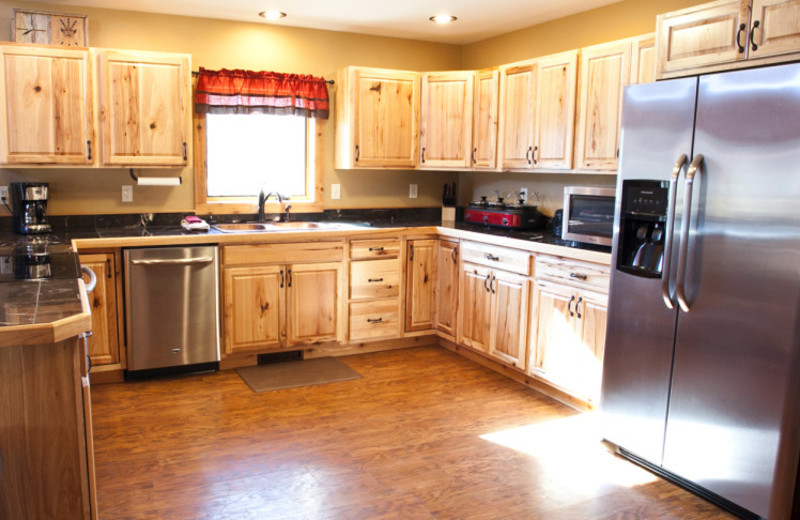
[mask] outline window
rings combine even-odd
[[[320,211],[322,207],[321,192],[322,183],[316,154],[320,146],[322,121],[293,115],[256,114],[214,114],[196,115],[195,136],[196,204],[198,213],[257,213],[257,198],[259,191],[280,193],[291,197],[293,212]],[[269,199],[267,212],[281,212],[274,199]]]

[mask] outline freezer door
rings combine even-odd
[[[694,152],[704,156],[694,185],[685,291],[689,312],[679,312],[672,391],[668,415],[663,466],[765,518],[788,518],[798,461],[798,377],[800,337],[800,111],[800,65],[794,64],[701,77],[699,85]]]
[[[655,464],[661,463],[670,381],[677,311],[668,309],[662,297],[662,278],[645,278],[626,273],[614,268],[612,272],[607,334],[604,361],[601,403],[604,438]],[[613,242],[612,267],[617,266],[620,252],[620,210],[622,202],[622,182],[629,179],[669,180],[675,163],[681,155],[691,156],[697,78],[687,78],[627,87],[624,94],[620,165],[616,199],[616,216]],[[675,228],[679,230],[681,209],[679,197]]]

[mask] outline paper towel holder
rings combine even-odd
[[[182,185],[182,176],[174,177],[137,177],[134,173],[134,169],[130,167],[129,172],[130,176],[138,185],[161,186],[169,186]],[[152,180],[149,183],[148,180]]]

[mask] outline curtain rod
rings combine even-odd
[[[326,80],[326,83],[331,85],[335,84],[335,81],[333,80]],[[199,71],[192,71],[192,76],[197,76],[199,75]]]

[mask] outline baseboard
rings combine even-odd
[[[116,368],[103,370],[98,370],[97,368],[93,368],[90,372],[89,377],[91,385],[98,384],[102,384],[124,382],[124,369],[120,368]]]
[[[445,348],[507,377],[579,411],[589,411],[594,409],[596,405],[571,395],[556,387],[544,381],[519,370],[489,358],[483,354],[439,337],[439,345]]]

